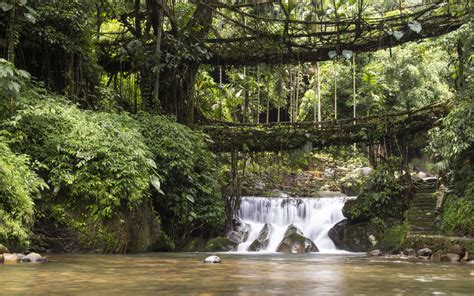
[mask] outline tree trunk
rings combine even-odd
[[[16,10],[17,2],[18,1],[14,0],[12,2],[12,9],[10,10],[9,23],[8,25],[7,40],[8,45],[7,50],[7,60],[12,63],[14,64],[15,60],[15,49],[17,41],[16,22]]]

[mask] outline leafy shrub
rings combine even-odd
[[[36,176],[34,172],[29,169],[29,158],[25,155],[17,155],[12,152],[7,145],[4,139],[0,135],[0,240],[10,246],[15,248],[27,245],[30,233],[29,229],[33,222],[34,208],[34,204],[33,199],[40,189],[45,186],[44,182]]]
[[[118,115],[81,111],[76,107],[58,99],[49,98],[38,102],[20,111],[11,124],[18,138],[17,146],[21,152],[30,154],[35,161],[35,167],[38,171],[54,189],[53,195],[63,193],[70,197],[66,202],[71,205],[82,202],[88,205],[88,209],[96,216],[105,218],[110,216],[114,208],[124,205],[131,207],[140,203],[146,195],[150,182],[150,175],[154,166],[151,155],[140,134],[134,127],[133,119],[124,115]]]
[[[451,196],[446,200],[446,204],[444,209],[442,222],[441,226],[443,231],[448,234],[462,236],[467,235],[474,236],[474,196],[473,195],[462,198],[455,196]]]
[[[406,189],[401,180],[397,179],[395,176],[396,169],[395,160],[390,161],[380,165],[369,175],[365,187],[356,200],[351,200],[347,202],[343,209],[344,215],[353,221],[369,221],[370,219],[378,217],[384,220],[387,218],[400,218],[407,205],[407,201],[404,197]]]
[[[216,227],[222,224],[224,220],[224,209],[217,177],[215,158],[208,150],[203,135],[195,132],[183,125],[178,124],[172,119],[162,116],[154,116],[146,114],[141,114],[137,117],[141,131],[157,165],[157,169],[163,177],[161,186],[162,192],[155,192],[154,204],[162,219],[162,225],[172,239],[178,240],[178,244],[187,236],[195,230],[199,229],[206,225]]]
[[[43,193],[42,207],[38,217],[51,219],[57,224],[65,225],[79,233],[81,247],[100,248],[109,252],[123,252],[131,237],[131,219],[135,219],[139,206],[149,199],[150,180],[159,178],[155,165],[134,120],[126,115],[111,114],[81,110],[60,98],[47,95],[29,98],[30,104],[18,111],[8,125],[15,139],[12,149],[30,155],[33,161],[32,166],[41,177],[50,185],[51,191]],[[60,215],[53,215],[53,207],[56,213],[64,213]],[[153,221],[154,217],[147,217],[148,221]]]

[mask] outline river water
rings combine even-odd
[[[421,261],[391,261],[380,259],[368,258],[361,254],[276,254],[248,253],[244,254],[232,253],[219,254],[222,260],[222,264],[205,264],[200,261],[210,254],[200,253],[153,253],[136,255],[51,255],[48,263],[30,264],[0,265],[0,295],[266,295],[270,294],[293,295],[474,295],[474,264],[446,264]]]

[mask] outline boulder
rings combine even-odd
[[[4,263],[4,259],[3,254],[0,254],[0,264],[3,264]]]
[[[461,260],[461,256],[457,254],[453,253],[448,253],[441,256],[440,259],[443,262],[459,262]]]
[[[240,220],[234,220],[234,230],[240,234],[242,238],[241,242],[246,242],[248,238],[251,231],[251,226],[248,224]]]
[[[408,248],[403,250],[403,254],[407,256],[416,256],[416,252],[415,250],[411,248]]]
[[[350,177],[343,180],[341,185],[340,185],[342,193],[349,196],[357,196],[360,194],[361,190],[359,189],[362,189],[358,186],[357,181],[355,178]]]
[[[417,251],[417,256],[423,257],[424,256],[428,256],[428,257],[432,255],[432,250],[428,248],[422,248]]]
[[[284,234],[284,237],[286,237],[296,233],[302,236],[303,236],[303,232],[297,226],[293,224],[290,224],[287,228],[287,229]]]
[[[253,241],[248,250],[251,251],[259,251],[266,248],[268,245],[271,235],[273,231],[273,227],[270,223],[266,223],[260,232],[256,240]]]
[[[277,248],[277,252],[290,253],[298,253],[319,252],[319,251],[315,244],[308,238],[296,232],[285,236],[278,246]]]
[[[228,239],[234,243],[238,244],[243,242],[243,238],[244,238],[242,233],[240,232],[234,231],[230,231],[227,236]]]
[[[7,247],[6,247],[2,244],[0,244],[0,254],[9,253],[10,253]]]
[[[217,256],[213,255],[208,257],[202,262],[206,263],[210,263],[212,264],[217,263],[221,263],[221,259]]]
[[[470,261],[469,252],[466,251],[463,258],[461,260],[462,262],[466,262]]]
[[[455,244],[455,245],[450,246],[448,250],[448,253],[452,253],[457,254],[461,257],[463,257],[465,252],[464,248],[460,245],[459,244]]]
[[[36,263],[47,262],[47,258],[44,257],[37,253],[32,252],[25,256],[21,259],[21,262],[27,262]]]
[[[369,222],[353,223],[349,222],[349,220],[345,219],[337,224],[329,230],[328,235],[332,240],[338,249],[346,250],[353,252],[368,252],[375,249],[374,243],[377,242],[378,232],[375,226]]]
[[[383,253],[383,252],[378,249],[371,251],[367,254],[372,257],[377,257],[385,255]]]
[[[441,261],[441,257],[442,257],[444,253],[442,250],[438,250],[434,252],[431,256],[431,260],[436,262],[440,262]]]
[[[238,245],[237,243],[231,241],[226,237],[217,237],[213,239],[212,239],[207,242],[205,248],[203,249],[207,252],[220,252],[231,251],[235,250]]]
[[[10,253],[4,253],[3,256],[4,263],[17,263],[21,261],[21,260],[24,256],[24,254]]]

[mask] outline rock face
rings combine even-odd
[[[270,223],[266,223],[260,232],[256,240],[255,239],[249,247],[249,251],[259,251],[266,248],[268,245],[271,235],[273,231],[273,227]]]
[[[304,236],[302,232],[299,228],[292,224],[288,226],[283,239],[280,243],[277,248],[277,252],[290,253],[300,253],[315,252],[319,252],[319,251],[315,244],[308,238]]]
[[[22,258],[21,261],[22,262],[27,262],[36,263],[47,262],[47,258],[44,257],[37,253],[33,253],[35,252],[31,253],[30,253]]]
[[[2,244],[0,244],[0,254],[9,253],[9,251],[7,247],[6,247]]]
[[[328,235],[333,241],[338,249],[341,249],[353,252],[367,252],[373,250],[377,241],[378,233],[373,225],[368,222],[364,222],[352,224],[346,219],[336,224],[334,227],[329,230]]]
[[[213,255],[214,256],[210,256],[206,258],[203,262],[206,263],[212,263],[210,264],[217,263],[221,263],[221,259],[217,256]]]

